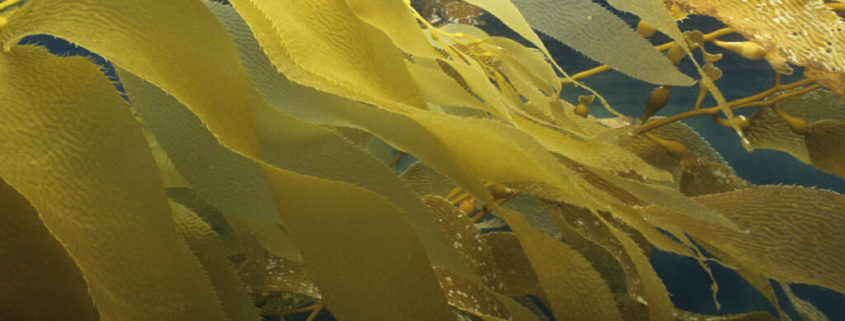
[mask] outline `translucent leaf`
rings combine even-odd
[[[743,265],[752,267],[756,271],[768,277],[790,282],[796,282],[824,286],[839,291],[845,290],[845,275],[840,267],[845,265],[843,252],[845,241],[841,232],[845,227],[845,221],[839,213],[840,209],[845,207],[845,196],[829,191],[798,187],[778,186],[762,186],[730,192],[697,197],[695,200],[721,213],[736,223],[740,231],[725,230],[693,219],[682,219],[659,208],[649,209],[650,220],[658,225],[662,221],[679,227],[694,237],[708,243],[726,253]]]
[[[242,218],[238,216],[227,215],[226,219],[231,222],[240,226],[244,230],[249,230],[254,236],[255,241],[264,249],[273,254],[279,257],[300,262],[302,261],[301,254],[299,249],[289,234],[283,226],[274,224],[269,224],[266,222]]]
[[[583,193],[574,192],[582,189],[594,190],[591,184],[579,179],[570,170],[563,166],[527,133],[493,120],[458,117],[421,112],[403,113],[367,106],[296,84],[275,73],[256,46],[239,41],[249,72],[271,104],[286,113],[314,123],[358,128],[369,132],[395,147],[408,152],[421,159],[483,201],[491,203],[479,179],[503,182],[536,181],[548,183],[564,193],[570,193],[569,202],[576,202],[585,207],[597,207],[606,202],[597,200],[607,196],[597,191],[596,199],[586,198]],[[671,202],[683,206],[689,213],[706,211],[703,207],[681,197],[678,193],[655,186],[628,184],[621,188],[645,196],[659,204]],[[490,85],[485,77],[484,82]]]
[[[613,137],[614,133],[606,129],[602,136],[594,137],[580,137],[561,130],[557,130],[517,116],[512,119],[521,129],[528,133],[548,150],[566,157],[582,164],[588,164],[593,167],[621,173],[634,173],[652,181],[668,181],[672,179],[669,174],[650,165],[636,157],[632,157],[631,153],[620,147],[616,140],[621,138]]]
[[[738,177],[734,171],[710,145],[690,127],[682,123],[676,122],[655,129],[649,132],[655,139],[674,141],[682,144],[686,151],[686,156],[682,159],[673,156],[656,140],[646,135],[636,135],[625,147],[638,155],[648,163],[673,173],[676,183],[683,194],[689,196],[694,196],[725,192],[753,186],[750,183]]]
[[[416,58],[414,63],[407,63],[406,65],[411,75],[420,88],[421,94],[428,103],[447,106],[457,106],[472,107],[484,111],[490,109],[474,96],[464,88],[466,85],[465,81],[462,77],[463,84],[443,71],[442,67],[436,61],[427,61],[423,58]]]
[[[170,203],[173,214],[173,219],[177,233],[185,240],[204,268],[221,301],[227,316],[232,320],[260,320],[260,315],[258,309],[256,309],[252,300],[249,296],[226,255],[226,250],[217,235],[207,223],[189,209],[180,204],[171,201]]]
[[[830,120],[825,121],[821,121],[811,125],[805,137],[805,142],[808,152],[810,160],[815,167],[826,172],[832,173],[841,177],[845,178],[845,122]]]
[[[444,196],[454,189],[455,185],[445,177],[424,163],[422,162],[415,162],[404,171],[399,177],[420,196],[427,195],[433,195]]]
[[[620,294],[616,298],[621,310],[626,317],[638,316],[642,319],[655,320],[672,320],[672,306],[667,290],[651,266],[648,255],[651,245],[642,240],[643,236],[631,230],[620,221],[608,222],[609,217],[608,213],[594,214],[589,211],[564,204],[546,204],[563,232],[563,237],[566,243],[585,256],[602,275],[613,292]],[[640,243],[634,241],[632,237],[640,238]]]
[[[426,107],[405,66],[404,57],[387,35],[372,25],[359,19],[345,1],[322,0],[316,1],[282,1],[258,2],[247,0],[236,0],[230,2],[249,25],[275,67],[293,81],[335,94],[362,101],[392,108]],[[362,1],[357,9],[368,12],[369,5]]]
[[[426,37],[420,28],[420,24],[416,20],[412,14],[413,8],[404,1],[382,0],[348,0],[347,2],[350,8],[358,18],[374,26],[386,34],[395,44],[400,49],[407,53],[415,56],[431,58],[442,57],[430,46]]]
[[[523,246],[525,253],[532,265],[544,292],[549,301],[550,309],[558,319],[622,320],[621,316],[617,308],[612,294],[599,274],[583,256],[564,243],[550,237],[532,228],[520,214],[507,209],[502,209],[500,213],[506,220]]]
[[[629,76],[652,83],[685,86],[694,84],[692,79],[678,71],[666,57],[653,48],[647,41],[637,34],[619,18],[597,4],[590,2],[571,0],[566,1],[556,0],[513,0],[515,4],[533,27],[595,60],[613,67]],[[506,18],[498,17],[507,23]]]
[[[281,214],[300,248],[310,274],[320,290],[327,305],[338,318],[354,320],[449,320],[454,318],[438,285],[425,252],[414,231],[400,210],[377,195],[352,185],[266,168],[269,179],[272,183],[277,204],[285,209]],[[376,303],[381,304],[377,310],[371,307]]]
[[[482,282],[494,291],[500,291],[499,283],[494,282],[500,278],[496,269],[491,263],[494,261],[493,256],[479,230],[465,213],[448,202],[444,199],[428,195],[422,198],[424,203],[431,209],[431,213],[438,222],[444,235],[451,243],[455,251],[459,253],[464,262],[479,276]],[[444,281],[440,277],[441,287]]]
[[[313,124],[302,121],[262,103],[254,107],[255,124],[263,159],[274,166],[302,174],[347,182],[366,188],[386,198],[398,207],[410,222],[425,245],[429,256],[436,264],[448,267],[454,271],[458,270],[458,258],[452,254],[449,244],[438,231],[436,224],[410,188],[401,182],[391,170],[365,152],[352,146],[332,132]],[[244,58],[244,63],[264,97],[277,107],[283,106],[306,113],[331,100],[331,96],[291,83],[274,69],[250,34],[247,26],[231,7],[209,3],[212,10],[223,22],[225,27],[232,35]],[[338,126],[361,129],[357,126],[336,123]]]
[[[841,167],[845,158],[842,154],[845,132],[845,100],[829,91],[821,89],[784,99],[775,105],[778,110],[790,116],[804,120],[809,126],[806,134],[798,134],[794,132],[784,118],[771,108],[760,108],[751,116],[750,127],[745,131],[753,147],[773,149],[787,152],[803,162],[810,164],[822,170],[845,178],[845,169]]]
[[[524,192],[516,195],[500,206],[502,206],[520,213],[524,216],[526,221],[536,229],[543,232],[548,235],[557,238],[561,236],[560,232],[554,220],[544,208],[544,206],[535,198],[529,194]],[[517,189],[519,189],[520,184],[516,184]]]
[[[790,303],[802,320],[829,321],[829,318],[816,307],[810,301],[799,298],[793,294],[790,285],[780,282],[785,295]]]
[[[69,254],[47,229],[40,220],[37,212],[27,200],[5,182],[0,179],[0,236],[0,258],[3,262],[0,266],[0,320],[48,320],[52,319],[85,320],[99,320],[99,315],[93,304],[81,272]]]
[[[712,16],[726,24],[735,31],[775,53],[792,63],[805,67],[805,75],[833,91],[841,97],[845,96],[845,57],[842,53],[845,48],[845,36],[840,32],[845,26],[845,21],[831,8],[820,2],[808,2],[800,0],[785,0],[778,2],[772,2],[765,0],[754,0],[742,2],[728,1],[676,0],[679,5],[695,13]]]
[[[696,321],[704,319],[711,321],[773,321],[780,320],[773,317],[769,312],[760,311],[728,315],[720,316],[702,315],[678,309],[676,309],[676,314],[675,320],[680,321]]]
[[[697,240],[697,243],[708,252],[717,258],[724,265],[728,265],[752,286],[762,294],[775,308],[778,312],[779,315],[785,315],[773,288],[772,283],[769,278],[761,274],[754,269],[741,264],[734,258],[718,248],[711,245],[708,242]]]
[[[174,2],[166,0],[130,0],[117,2],[109,0],[41,0],[26,2],[0,32],[0,41],[7,50],[25,36],[35,34],[47,34],[59,37],[81,46],[105,58],[114,64],[162,88],[193,111],[224,145],[250,155],[258,154],[258,145],[251,127],[252,119],[251,107],[260,102],[243,70],[231,40],[219,22],[200,0]]]
[[[562,232],[562,238],[567,245],[584,256],[599,273],[606,282],[611,292],[626,296],[629,290],[639,291],[639,289],[629,289],[627,282],[629,281],[628,274],[631,268],[631,262],[625,255],[622,247],[604,224],[601,219],[595,216],[588,210],[563,204],[555,204],[550,206],[550,211]],[[627,310],[625,314],[638,314]],[[617,303],[619,299],[617,295]]]
[[[731,191],[750,187],[754,186],[750,183],[740,178],[736,175],[731,167],[726,164],[704,160],[697,157],[691,157],[682,161],[683,170],[681,178],[681,184],[680,189],[683,194],[689,196],[697,196]]]
[[[524,134],[492,120],[472,119],[443,115],[418,114],[412,119],[407,115],[365,106],[288,82],[283,78],[276,77],[273,82],[266,83],[278,91],[270,100],[277,108],[296,116],[317,123],[360,128],[372,133],[386,142],[425,160],[432,167],[477,195],[486,195],[486,189],[480,184],[479,177],[494,181],[527,180],[545,180],[560,176],[561,167],[544,151],[537,145],[518,141],[527,138]],[[535,168],[541,162],[548,173],[556,173],[547,176],[529,168]],[[496,157],[485,158],[481,155],[495,151]],[[496,150],[483,147],[496,145]],[[528,152],[535,158],[525,157]],[[466,139],[453,139],[456,137],[466,137]],[[468,164],[477,164],[480,166],[468,166]],[[514,167],[516,163],[524,166]]]
[[[61,58],[50,55],[45,49],[19,45],[0,55],[0,92],[4,98],[0,111],[1,148],[5,154],[0,160],[0,176],[30,200],[47,228],[66,249],[81,270],[102,319],[142,320],[182,320],[199,318],[207,320],[226,320],[223,309],[199,262],[175,231],[167,198],[157,167],[141,130],[119,94],[93,63],[83,58]],[[161,273],[163,265],[167,267],[167,273]]]
[[[482,287],[477,286],[471,282],[445,269],[436,266],[434,270],[438,278],[441,287],[446,294],[447,299],[451,305],[459,309],[480,317],[485,320],[508,320],[512,318],[505,305],[500,302],[496,297],[489,293]]]
[[[321,298],[322,296],[314,283],[310,278],[305,264],[287,259],[273,256],[267,256],[267,277],[263,292],[271,294],[278,294],[279,292],[304,294],[317,299]]]
[[[439,318],[452,315],[445,308],[445,302],[436,284],[424,251],[402,212],[374,194],[355,186],[296,174],[262,163],[255,163],[262,165],[262,171],[271,178],[276,204],[285,210],[280,213],[326,300],[335,315],[356,318],[394,318],[407,319],[440,314]],[[311,162],[289,162],[297,157],[314,157],[322,155],[323,151],[302,149],[293,154],[274,154],[284,150],[278,143],[299,139],[316,131],[323,136],[309,136],[325,139],[332,139],[344,150],[328,149],[334,152],[359,153],[388,173],[382,164],[370,158],[362,151],[344,142],[332,133],[278,114],[262,115],[260,124],[282,126],[286,123],[291,126],[277,130],[298,130],[299,137],[290,133],[276,136],[268,141],[262,139],[261,148],[267,150],[265,156],[281,166],[319,175],[337,175],[342,173],[330,170],[346,168],[328,159]],[[395,309],[368,310],[362,300],[385,302],[395,301]],[[328,220],[336,223],[336,233],[327,233],[323,228],[330,230]],[[179,108],[178,104],[170,104],[164,115]],[[359,277],[352,281],[344,277],[345,273],[353,273]],[[381,233],[382,228],[367,229],[380,224],[391,233]],[[216,153],[229,152],[223,146],[216,146]],[[436,291],[425,297],[425,286]],[[217,143],[209,138],[202,143],[211,146]],[[343,197],[355,198],[355,203],[343,202]],[[398,252],[407,253],[401,259],[391,255]],[[391,277],[383,269],[395,271]],[[443,301],[441,309],[437,309],[438,300]],[[182,119],[167,117],[178,123]],[[322,214],[325,221],[315,220]],[[199,123],[193,130],[203,129]],[[192,122],[183,122],[183,126],[189,126]],[[417,305],[421,310],[408,308]],[[332,207],[327,209],[315,204]],[[425,234],[434,237],[440,234]],[[348,247],[338,246],[345,243]],[[388,174],[398,182],[395,176]]]
[[[267,268],[268,262],[268,250],[264,248],[260,232],[255,232],[250,224],[243,223],[248,220],[240,218],[236,216],[229,216],[227,219],[231,225],[234,235],[232,239],[227,241],[234,244],[228,253],[238,275],[246,286],[247,290],[258,305],[264,300],[265,288],[270,272]]]
[[[492,252],[496,269],[501,277],[499,280],[502,284],[500,285],[501,293],[511,296],[533,295],[541,297],[545,300],[545,294],[540,286],[537,276],[520,243],[512,233],[504,232],[491,232],[482,235]]]
[[[194,186],[194,190],[200,198],[219,209],[231,214],[272,223],[281,223],[277,210],[273,202],[269,185],[260,166],[248,158],[222,146],[199,118],[176,99],[155,86],[122,68],[116,67],[116,71],[119,76],[134,109],[169,157],[180,174]]]
[[[191,188],[190,184],[185,179],[178,171],[169,157],[152,135],[147,131],[144,132],[158,167],[166,188]]]
[[[646,21],[652,26],[674,39],[681,38],[681,33],[672,16],[667,8],[667,4],[659,0],[609,0],[608,4],[620,10],[632,13],[638,16],[642,19]]]
[[[674,307],[670,298],[670,294],[650,263],[649,252],[644,253],[638,245],[628,236],[616,229],[611,229],[625,250],[625,252],[633,264],[631,276],[635,278],[632,282],[636,285],[642,284],[641,294],[634,292],[632,299],[636,302],[644,304],[648,309],[649,320],[656,321],[673,319],[673,311]]]
[[[525,47],[512,39],[501,37],[490,37],[489,41],[493,44],[502,48],[508,55],[502,55],[510,59],[501,66],[511,71],[506,74],[521,73],[525,73],[526,82],[537,87],[535,90],[539,90],[545,95],[551,95],[559,93],[561,89],[561,84],[557,75],[553,68],[548,62],[544,54],[536,49]]]
[[[344,139],[345,141],[362,150],[366,150],[374,138],[371,134],[364,131],[352,128],[346,127],[332,127],[331,130],[340,137]]]
[[[680,255],[695,256],[692,252],[681,244],[671,239],[656,229],[654,223],[646,221],[641,207],[633,207],[615,200],[608,203],[606,209],[610,210],[616,218],[643,234],[646,239],[655,246],[665,251],[670,251]],[[569,198],[560,194],[557,190],[546,185],[540,184],[521,184],[517,186],[521,192],[530,194],[539,200],[552,203],[567,203]]]

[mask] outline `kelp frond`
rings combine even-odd
[[[761,311],[714,317],[720,320],[773,320],[785,317],[770,279],[781,283],[789,301],[803,316],[822,316],[817,308],[793,294],[787,283],[806,283],[845,293],[844,195],[829,191],[795,186],[758,186],[739,177],[703,138],[679,120],[705,115],[739,133],[746,147],[778,149],[820,169],[845,178],[841,33],[827,37],[843,23],[833,10],[842,6],[814,1],[608,1],[610,5],[643,19],[635,31],[613,12],[589,1],[451,0],[402,1],[396,0],[231,0],[231,6],[202,0],[6,0],[0,6],[0,151],[0,232],[0,319],[38,319],[46,315],[83,320],[247,320],[306,313],[309,321],[328,311],[339,320],[693,320],[703,317],[677,308],[649,258],[657,249],[693,259],[713,280],[710,293],[719,308],[714,263],[734,270],[775,307],[777,317]],[[728,102],[716,86],[723,55],[768,61],[777,75],[770,89]],[[634,118],[620,113],[585,82],[610,69],[655,85],[641,114]],[[112,62],[125,92],[119,92],[89,59],[50,55],[43,47],[19,44],[20,38],[47,33],[83,47]],[[606,65],[570,76],[534,31],[538,30]],[[730,27],[708,33],[680,29],[675,21],[690,14],[712,14]],[[665,117],[654,116],[672,101],[672,92],[697,84],[698,97],[689,110]],[[522,39],[492,36],[482,27],[492,14]],[[806,78],[782,84],[779,74],[791,73],[791,64],[805,67]],[[599,119],[589,114],[594,98],[618,117]],[[567,85],[590,91],[572,102],[560,97]],[[644,38],[659,31],[673,40],[654,47]],[[677,68],[687,57],[699,73],[692,78]],[[814,27],[796,30],[789,22],[796,19]],[[746,37],[744,41],[724,40],[735,31]],[[732,111],[751,108],[751,116],[734,116]],[[709,94],[717,105],[701,107]]]

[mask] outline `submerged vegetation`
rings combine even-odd
[[[231,6],[200,0],[7,0],[0,3],[0,221],[0,320],[257,320],[264,316],[328,310],[339,320],[700,320],[702,316],[676,308],[648,258],[655,249],[694,259],[709,274],[715,264],[734,270],[774,306],[772,313],[760,311],[714,317],[709,320],[789,320],[781,307],[790,306],[806,321],[826,318],[816,307],[792,294],[789,283],[802,283],[845,293],[845,196],[826,190],[793,186],[757,186],[737,176],[707,142],[679,120],[704,115],[734,131],[745,148],[779,149],[821,170],[845,178],[845,22],[837,14],[845,3],[807,0],[609,0],[608,5],[641,18],[635,30],[608,9],[586,0],[276,0],[230,0]],[[778,77],[771,89],[729,102],[718,89],[721,58],[712,48],[723,48],[748,60],[766,59]],[[629,118],[581,81],[612,69],[655,86],[641,115]],[[23,36],[49,34],[91,50],[114,64],[122,92],[89,59],[51,55],[41,46],[19,44]],[[571,76],[554,61],[535,30],[558,40],[604,65]],[[697,85],[699,99],[689,110],[663,118],[653,116],[668,102],[672,90]],[[728,26],[716,31],[681,30],[676,22],[691,14],[710,15]],[[514,31],[514,39],[486,34],[481,15],[491,15]],[[672,40],[654,47],[646,39],[658,31]],[[569,87],[586,93],[572,102],[560,96]],[[802,67],[805,78],[782,84],[795,67]],[[590,112],[601,107],[616,117],[596,118]],[[681,73],[679,64],[690,64],[696,73]],[[744,41],[723,40],[730,34],[742,34]],[[411,163],[397,174],[397,162]],[[712,282],[714,301],[720,287]]]

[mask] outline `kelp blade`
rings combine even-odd
[[[736,223],[740,231],[724,230],[694,219],[680,220],[658,208],[650,208],[651,221],[659,225],[662,221],[680,227],[694,238],[706,242],[731,256],[744,266],[748,266],[765,276],[779,280],[825,286],[840,292],[845,290],[845,275],[840,267],[845,265],[843,252],[845,241],[841,232],[845,227],[845,222],[839,211],[845,207],[845,196],[830,191],[788,186],[761,186],[724,193],[695,197],[697,201],[721,213]]]
[[[36,211],[27,200],[4,181],[0,180],[0,236],[0,258],[3,262],[0,266],[0,320],[37,320],[60,319],[88,321],[99,320],[99,315],[92,302],[85,281],[79,268],[61,244],[54,238],[43,224]]]
[[[183,320],[197,318],[208,320],[227,320],[217,296],[198,261],[175,232],[167,199],[156,165],[142,132],[119,94],[93,63],[79,57],[59,58],[38,47],[18,46],[0,56],[0,91],[5,98],[0,110],[0,133],[4,138],[0,144],[6,155],[0,159],[0,176],[30,200],[51,233],[62,243],[81,270],[102,320]]]
[[[666,57],[661,54],[620,19],[595,3],[576,0],[514,0],[514,2],[533,27],[542,32],[602,63],[609,65],[630,76],[650,83],[688,86],[693,84],[693,80],[676,69]]]
[[[162,88],[190,108],[226,146],[251,155],[258,155],[258,148],[254,133],[251,128],[252,116],[249,108],[260,101],[260,96],[250,95],[252,85],[242,72],[242,66],[230,38],[219,22],[200,0],[191,0],[174,2],[165,0],[131,0],[118,2],[107,0],[35,0],[26,2],[0,31],[0,41],[5,49],[12,46],[25,36],[35,34],[47,34],[59,37],[90,50],[117,65]]]

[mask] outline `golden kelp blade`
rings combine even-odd
[[[780,101],[772,108],[759,108],[751,117],[750,126],[747,130],[747,135],[753,146],[757,148],[768,148],[786,152],[803,162],[811,164],[821,170],[840,176],[845,178],[845,169],[841,168],[845,160],[841,147],[845,141],[845,100],[828,90],[820,89],[797,96],[789,97]],[[808,125],[805,133],[796,133],[784,117],[784,115],[794,121],[802,122]]]
[[[530,194],[522,191],[500,206],[521,213],[529,224],[536,229],[546,234],[555,238],[559,238],[562,236],[560,231],[554,220],[544,208],[543,204]],[[515,184],[516,187],[519,188],[520,184]],[[524,191],[530,191],[529,187]]]
[[[809,129],[805,137],[805,141],[810,159],[813,165],[819,169],[839,176],[840,177],[845,177],[845,122],[833,120],[828,120],[815,123]]]
[[[424,108],[425,104],[404,65],[404,57],[387,36],[375,27],[359,19],[344,0],[288,1],[276,1],[234,0],[230,2],[251,28],[262,47],[277,69],[293,81],[325,91],[369,103],[391,108]]]
[[[499,291],[499,286],[494,282],[498,277],[498,272],[486,263],[493,261],[493,257],[486,243],[482,238],[481,233],[465,212],[462,211],[444,199],[433,195],[422,196],[423,201],[431,210],[431,214],[437,221],[442,232],[451,244],[454,250],[458,252],[464,263],[472,269],[482,282],[494,290]]]
[[[633,297],[632,299],[638,301],[643,300],[648,308],[649,320],[656,321],[671,320],[673,315],[674,306],[670,298],[670,294],[652,266],[649,259],[648,253],[644,253],[630,237],[617,229],[611,229],[624,248],[633,263],[632,274],[635,278],[633,282],[642,284],[642,297]]]
[[[484,320],[494,321],[503,320],[512,320],[513,316],[507,311],[507,307],[502,303],[488,290],[481,286],[479,286],[468,280],[441,267],[434,267],[434,270],[450,304],[459,310],[467,312]]]
[[[845,41],[845,21],[821,1],[787,0],[776,1],[762,0],[739,1],[733,0],[673,0],[674,3],[691,12],[706,15],[711,15],[720,20],[750,40],[800,66],[806,66],[805,75],[845,98]]]
[[[169,157],[178,171],[193,187],[199,197],[211,205],[227,213],[274,224],[282,223],[272,198],[272,192],[261,167],[252,160],[221,145],[198,117],[174,98],[148,82],[119,67],[115,67],[116,72],[125,88],[133,109],[143,121],[148,130],[156,137],[159,144]]]
[[[550,304],[549,308],[557,318],[563,320],[569,318],[576,320],[622,320],[621,316],[610,291],[604,281],[598,273],[584,257],[564,243],[540,232],[531,227],[519,213],[503,208],[500,213],[514,231],[522,246],[536,273],[541,286]]]
[[[501,277],[502,282],[501,289],[501,293],[511,296],[535,295],[547,304],[548,302],[530,262],[526,256],[525,252],[513,233],[501,232],[484,233],[482,236],[487,243],[493,255],[494,261],[489,262]]]
[[[446,307],[446,301],[438,286],[425,252],[414,231],[399,209],[372,192],[344,183],[315,178],[274,169],[266,166],[268,177],[273,187],[277,204],[283,209],[282,216],[299,246],[304,260],[327,305],[338,318],[349,320],[451,320],[456,317]],[[380,304],[377,309],[372,309],[372,304]]]
[[[314,283],[309,276],[306,265],[303,263],[273,256],[269,256],[266,260],[267,277],[262,292],[269,295],[291,293],[303,294],[316,299],[322,298],[322,296]]]
[[[412,189],[416,192],[418,196],[431,195],[446,195],[455,188],[454,183],[439,173],[423,162],[415,162],[399,175],[400,179]]]
[[[30,200],[46,226],[74,259],[82,272],[96,307],[104,320],[227,320],[217,295],[198,261],[175,232],[167,199],[158,170],[143,134],[119,94],[94,64],[81,57],[61,58],[50,55],[43,47],[17,46],[0,55],[0,92],[4,98],[0,111],[0,148],[6,153],[0,160],[0,176]]]
[[[725,164],[709,161],[696,157],[692,157],[682,162],[683,170],[681,178],[681,191],[684,195],[691,196],[698,196],[726,192],[751,187],[754,185],[737,176],[731,167]]]
[[[845,196],[833,192],[800,187],[776,186],[761,186],[731,192],[697,197],[695,200],[721,213],[736,223],[742,232],[725,230],[693,219],[680,220],[672,217],[661,208],[651,208],[648,213],[654,216],[649,220],[658,224],[660,220],[679,227],[694,238],[708,243],[726,253],[744,266],[752,267],[755,271],[768,277],[784,281],[819,285],[842,292],[845,288],[845,271],[840,267],[845,266],[845,237],[841,231],[845,230],[845,219],[841,214],[841,209],[845,207]]]
[[[647,162],[672,173],[675,177],[675,181],[682,194],[689,196],[696,196],[724,192],[753,186],[752,184],[738,177],[734,171],[720,155],[696,132],[688,126],[681,123],[671,123],[653,130],[647,135],[637,135],[628,142],[626,148],[635,153]],[[684,152],[679,155],[672,155],[664,144],[679,144],[684,147]]]
[[[750,120],[751,125],[746,131],[749,140],[754,148],[762,148],[778,150],[788,153],[797,159],[805,163],[810,163],[809,155],[802,136],[791,131],[788,124],[772,108],[761,108],[754,112]]]
[[[243,285],[235,273],[223,244],[211,227],[196,214],[186,207],[178,203],[170,201],[175,229],[180,236],[189,246],[191,250],[199,260],[220,297],[223,307],[230,320],[260,320],[260,315],[252,300],[247,294]]]
[[[793,294],[790,284],[782,282],[779,282],[787,299],[802,320],[829,321],[826,315],[822,312],[808,300],[801,299]]]
[[[408,62],[406,65],[415,82],[418,84],[421,94],[427,103],[443,106],[460,106],[472,108],[481,111],[487,111],[494,112],[494,110],[472,95],[472,93],[465,89],[467,85],[463,78],[459,75],[451,76],[443,70],[436,60],[427,60],[423,58],[416,58],[414,63]]]
[[[400,210],[373,193],[352,185],[284,171],[253,159],[268,176],[282,218],[301,251],[309,270],[333,314],[346,319],[441,319],[446,320],[452,316],[438,287],[428,260],[415,232]],[[159,97],[165,93],[145,87],[137,78],[124,74],[130,97],[137,95],[139,102],[165,102],[168,108],[157,111],[165,114],[156,116],[171,121],[182,122],[183,127],[169,128],[196,133],[202,128],[201,124],[185,120],[186,114],[175,113],[181,106],[169,97]],[[193,146],[181,145],[174,151],[191,155],[190,147],[211,150],[210,154],[231,152],[221,146],[213,147],[217,142],[206,133]],[[337,171],[332,172],[326,169],[344,169],[339,161],[332,167],[318,167],[326,161],[295,165],[294,169],[314,175],[337,175]],[[293,124],[304,131],[299,136],[314,132],[317,128],[291,119],[279,119],[270,114],[261,121],[275,121],[277,126]],[[275,155],[279,151],[262,144],[269,162],[292,167],[281,157],[297,155]],[[298,152],[313,157],[329,152],[341,152],[345,150],[330,149],[325,151],[304,149]],[[370,309],[367,305],[380,302],[392,308]],[[277,136],[273,142],[298,139],[291,136]],[[346,151],[364,153],[349,144]],[[327,136],[311,136],[326,141]],[[386,171],[381,163],[376,162],[381,169]],[[153,95],[152,100],[142,95]],[[309,146],[306,139],[301,145]],[[180,136],[162,138],[169,140]],[[397,177],[390,175],[399,184]]]
[[[258,147],[251,127],[252,117],[250,107],[261,99],[251,93],[251,83],[243,74],[243,69],[230,39],[218,21],[199,0],[190,0],[174,2],[165,0],[129,0],[125,1],[99,0],[90,1],[74,0],[33,0],[27,2],[10,18],[7,26],[0,31],[0,41],[6,50],[24,36],[34,34],[51,34],[79,45],[150,82],[163,88],[191,109],[227,147],[252,155],[258,154]]]
[[[591,185],[585,182],[567,168],[562,166],[550,153],[526,133],[497,121],[424,113],[403,114],[366,106],[295,84],[278,75],[271,78],[259,78],[257,82],[270,82],[258,86],[262,88],[272,88],[270,92],[262,91],[274,106],[287,113],[315,123],[359,128],[370,132],[394,146],[412,153],[484,201],[492,204],[492,199],[483,199],[487,193],[478,179],[509,182],[522,181],[544,182],[557,187],[564,193],[571,193],[583,189],[592,189]],[[638,193],[652,199],[668,199],[657,195],[665,196],[670,190],[654,186]],[[600,201],[585,198],[583,193],[569,197],[571,202],[578,202],[585,207],[597,207]],[[681,200],[679,194],[672,198],[691,212],[702,213],[703,207],[688,200]],[[264,75],[266,66],[256,65],[247,68],[251,74]],[[629,188],[641,189],[643,185],[627,184]],[[713,217],[714,221],[720,221],[712,213],[701,215]]]
[[[466,214],[442,198],[430,195],[421,197],[423,201],[431,209],[432,215],[436,217],[444,236],[448,238],[454,249],[461,257],[465,265],[471,267],[471,273],[458,270],[449,270],[445,267],[439,266],[435,267],[436,274],[449,303],[457,308],[474,314],[483,318],[496,317],[503,319],[528,320],[537,320],[525,307],[520,305],[511,298],[501,294],[506,294],[505,284],[514,284],[510,278],[522,279],[526,276],[504,275],[500,272],[511,267],[496,264],[497,262],[506,261],[510,262],[511,257],[495,257],[488,246],[484,236]],[[517,259],[525,257],[517,243],[518,253],[512,253]],[[542,296],[542,291],[537,286],[536,291],[520,295],[532,294]],[[527,261],[525,261],[528,273],[534,275]]]
[[[641,177],[652,182],[668,182],[672,179],[669,173],[653,167],[619,146],[619,141],[627,139],[627,134],[612,133],[610,129],[604,128],[603,138],[581,138],[559,130],[532,121],[515,115],[513,122],[521,129],[529,134],[549,151],[562,155],[576,162],[609,171],[620,173],[627,172]]]
[[[395,45],[397,47],[403,51],[414,56],[430,58],[441,58],[443,57],[432,48],[411,11],[413,10],[405,1],[387,0],[348,0],[347,2],[351,11],[362,21],[367,22],[386,34]]]
[[[0,320],[43,320],[58,319],[88,321],[99,320],[99,315],[92,302],[85,281],[79,268],[60,243],[53,237],[40,220],[37,212],[26,199],[0,179],[0,259]]]
[[[454,143],[460,145],[475,145],[470,141],[457,141],[453,139],[443,139],[403,114],[363,105],[349,100],[294,83],[272,71],[272,67],[262,63],[247,63],[248,71],[271,104],[286,113],[313,123],[359,128],[372,133],[395,147],[407,150],[416,156],[428,155],[426,160],[431,166],[467,189],[478,195],[486,195],[486,190],[474,174],[477,170],[469,172],[461,168],[461,162],[447,158],[451,153],[437,143]],[[251,50],[243,53],[247,56],[262,55],[262,53]],[[486,162],[481,155],[474,155],[473,162]],[[513,167],[513,163],[499,161],[497,166]],[[449,137],[462,137],[450,132],[442,135]],[[544,160],[547,165],[553,161],[546,154]],[[256,21],[246,20],[254,30]],[[510,155],[517,158],[524,152],[520,151]],[[536,178],[542,176],[535,173],[528,173]],[[459,118],[451,117],[453,125]],[[503,133],[493,133],[497,136],[504,137]],[[537,162],[526,158],[525,162]],[[465,153],[463,157],[471,157]],[[432,159],[440,161],[432,163]]]
[[[622,20],[600,6],[588,1],[534,0],[513,0],[533,28],[549,35],[567,45],[602,63],[612,66],[627,75],[650,83],[688,86],[694,84],[693,80],[676,69],[672,63],[650,45],[647,41],[637,34]]]
[[[701,320],[716,321],[775,321],[780,320],[774,317],[769,313],[764,311],[760,311],[745,313],[731,315],[717,316],[697,314],[679,309],[675,309],[676,315],[674,320],[679,321],[697,321]]]
[[[619,10],[629,12],[638,16],[652,26],[672,38],[677,39],[681,37],[680,30],[674,21],[674,18],[664,2],[660,0],[639,0],[635,1],[621,0],[609,0],[607,3]]]
[[[571,193],[590,186],[557,162],[548,151],[526,133],[502,123],[486,119],[475,119],[421,112],[401,113],[367,106],[296,84],[272,72],[273,67],[268,67],[252,56],[261,53],[254,50],[244,51],[247,69],[262,92],[274,106],[291,115],[315,123],[359,128],[369,132],[398,148],[405,150],[419,157],[485,202],[493,202],[486,198],[486,190],[479,183],[478,178],[493,181],[544,181],[566,193]],[[578,202],[585,207],[598,207],[603,202],[572,194],[569,202]],[[703,207],[688,200],[681,200],[676,197],[672,201],[680,201],[681,205],[692,212],[703,212]],[[664,195],[670,191],[649,189],[652,195]]]
[[[701,245],[704,249],[718,258],[722,262],[731,262],[731,268],[735,271],[745,280],[758,291],[774,306],[777,311],[778,315],[784,315],[784,313],[769,278],[760,274],[751,268],[738,263],[729,255],[706,242],[702,242],[699,240],[697,244]]]
[[[272,74],[272,68],[262,64],[247,62],[247,68],[271,104],[289,114],[316,123],[359,128],[369,132],[395,146],[416,155],[486,202],[492,202],[492,199],[485,199],[486,190],[479,185],[478,178],[494,181],[545,181],[567,193],[573,193],[582,188],[590,188],[588,184],[578,181],[576,175],[567,174],[567,169],[559,165],[546,150],[524,132],[496,121],[457,117],[420,112],[405,114],[363,105],[296,84],[278,75]],[[573,196],[571,202],[582,202],[585,207],[597,207],[601,202]],[[701,207],[686,200],[687,208],[702,211]],[[259,19],[253,21],[247,19],[247,23],[266,23]],[[245,55],[261,54],[251,51],[244,51]]]
[[[643,319],[656,320],[672,320],[672,306],[668,292],[649,262],[648,251],[651,245],[646,242],[638,244],[625,232],[619,231],[627,227],[618,228],[620,222],[609,223],[605,220],[609,215],[594,214],[589,211],[564,204],[546,204],[546,207],[554,218],[563,233],[563,238],[569,246],[583,254],[603,276],[616,296],[616,300],[621,312],[627,317],[638,315]],[[647,246],[645,251],[641,246]]]
[[[400,319],[445,320],[453,317],[437,284],[417,235],[400,211],[376,195],[356,186],[288,172],[256,160],[256,153],[248,156],[260,164],[273,185],[276,204],[281,207],[283,220],[300,249],[312,275],[332,313],[339,317],[349,319],[391,320]],[[375,301],[386,306],[380,309],[368,308]],[[408,255],[395,256],[395,252]]]

